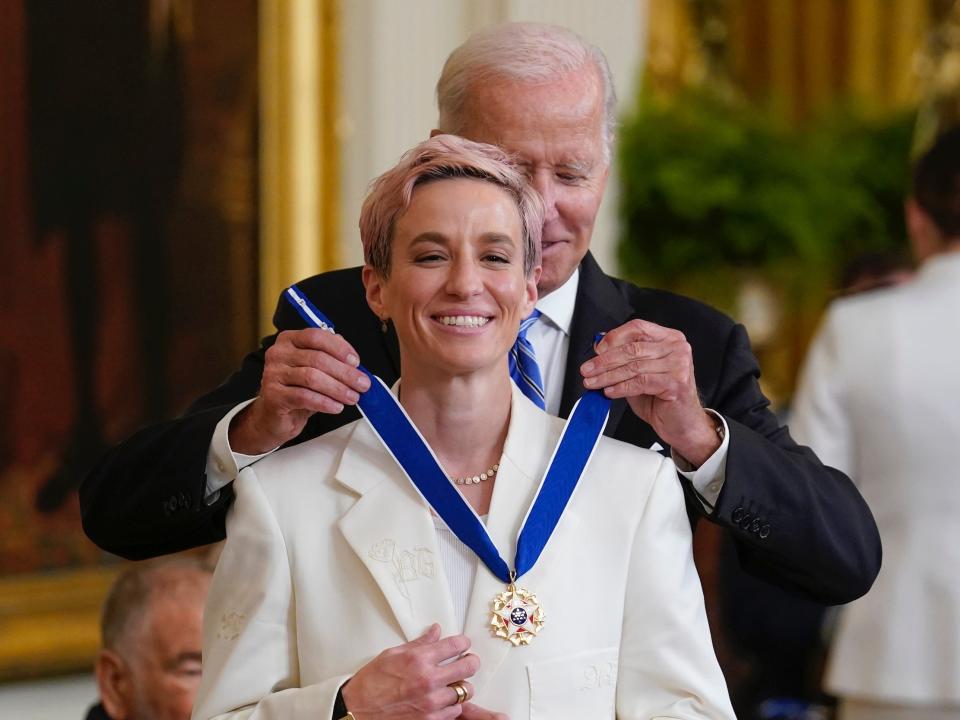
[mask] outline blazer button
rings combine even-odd
[[[759,518],[754,518],[750,526],[750,531],[754,533],[758,533],[761,526],[761,522]]]
[[[744,510],[742,506],[738,506],[732,513],[731,518],[735,524],[739,524],[744,514]]]
[[[740,524],[740,527],[745,530],[749,529],[751,521],[752,521],[754,516],[750,512],[745,512],[742,517]]]
[[[765,539],[769,536],[770,532],[770,527],[768,523],[763,523],[760,528],[758,534],[761,539]]]

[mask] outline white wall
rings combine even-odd
[[[0,718],[14,720],[83,720],[89,707],[95,703],[98,695],[96,684],[91,674],[5,684],[0,684]]]
[[[646,34],[646,0],[376,0],[350,0],[341,5],[341,116],[339,126],[341,141],[341,256],[344,265],[361,264],[362,255],[356,226],[368,182],[392,165],[404,151],[426,138],[436,123],[435,84],[447,55],[473,31],[490,24],[513,20],[552,22],[572,28],[605,51],[613,71],[618,97],[629,102],[633,97],[637,73],[644,54]],[[603,268],[616,272],[615,253],[617,184],[613,172],[591,245]]]

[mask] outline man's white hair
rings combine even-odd
[[[473,84],[503,79],[534,84],[556,81],[593,63],[602,85],[604,118],[603,135],[605,157],[609,162],[616,128],[615,106],[616,98],[612,75],[606,58],[602,51],[569,29],[549,24],[525,22],[513,22],[487,28],[472,35],[449,55],[437,84],[436,91],[439,112],[438,129],[445,133],[460,134],[467,123],[463,113]]]

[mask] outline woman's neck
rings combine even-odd
[[[419,374],[413,370],[403,373],[400,390],[400,402],[438,457],[445,471],[452,477],[478,474],[499,461],[506,436],[510,414],[511,392],[509,375],[502,372],[485,376],[477,373],[467,376],[450,377],[441,382],[428,369]]]

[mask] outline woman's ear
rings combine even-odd
[[[95,673],[101,701],[107,713],[112,720],[126,720],[131,716],[132,708],[132,682],[129,667],[125,660],[114,651],[107,649],[102,649],[95,660]]]
[[[522,317],[527,317],[534,310],[538,297],[537,285],[543,268],[539,265],[534,267],[528,276],[526,282],[526,290],[524,302],[525,306]]]
[[[369,265],[364,265],[362,269],[362,279],[365,289],[366,298],[368,305],[375,315],[383,321],[390,318],[385,309],[383,294],[384,294],[384,282],[378,271]]]

